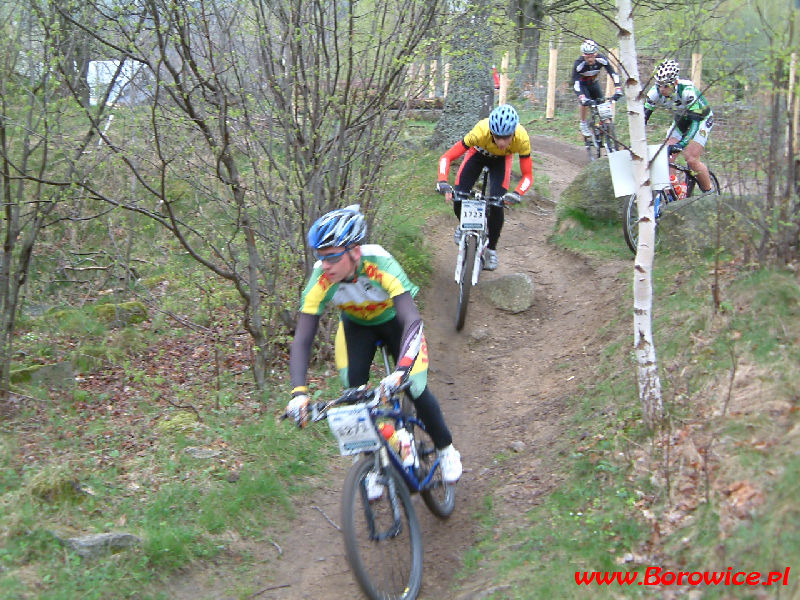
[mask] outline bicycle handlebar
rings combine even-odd
[[[345,390],[341,396],[333,400],[313,403],[309,403],[309,422],[317,422],[324,419],[327,415],[328,410],[336,406],[347,404],[355,404],[361,402],[367,402],[369,408],[373,408],[379,404],[382,399],[377,396],[378,388],[369,389],[367,384],[353,388],[349,388]],[[411,382],[406,379],[391,395],[392,398],[411,387]],[[289,413],[283,413],[280,418],[281,421],[290,418]]]
[[[485,200],[489,206],[507,207],[507,201],[504,200],[505,196],[483,196],[480,192],[476,192],[474,189],[467,192],[455,190],[452,186],[448,185],[444,190],[439,192],[444,194],[449,193],[453,194],[454,197],[460,200],[463,199],[474,199]]]

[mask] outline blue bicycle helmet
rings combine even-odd
[[[515,132],[516,127],[519,122],[519,117],[517,111],[509,104],[503,104],[493,109],[489,116],[489,128],[492,134],[496,136],[503,137],[511,135]]]
[[[358,204],[354,204],[341,209],[337,209],[327,213],[318,218],[308,231],[308,244],[315,249],[334,247],[347,247],[358,244],[365,238],[367,229],[365,219]]]

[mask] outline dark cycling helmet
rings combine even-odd
[[[503,104],[493,109],[489,116],[489,128],[492,134],[503,137],[513,134],[519,121],[519,117],[517,111],[509,104]]]
[[[308,241],[310,246],[315,249],[334,247],[349,247],[357,244],[365,238],[367,229],[365,219],[358,204],[354,204],[341,209],[334,210],[325,214],[316,220],[309,230],[308,235]]]
[[[587,39],[582,44],[580,49],[582,54],[596,54],[598,50],[597,44],[593,40]]]
[[[676,60],[668,59],[659,64],[656,69],[654,75],[655,82],[660,85],[668,85],[673,83],[678,79],[680,68]]]

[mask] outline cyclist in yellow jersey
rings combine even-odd
[[[445,423],[438,401],[427,386],[428,358],[422,320],[413,298],[419,292],[397,261],[381,245],[361,244],[366,235],[366,224],[357,204],[322,215],[308,231],[308,240],[318,260],[303,293],[290,355],[289,367],[293,390],[286,412],[301,425],[305,423],[309,399],[306,379],[312,344],[317,330],[320,316],[329,303],[340,310],[340,320],[335,342],[336,365],[344,385],[350,388],[366,384],[378,341],[383,341],[396,362],[396,371],[380,382],[385,394],[395,390],[406,378],[411,382],[410,393],[417,412],[438,451],[441,462],[443,480],[454,483],[462,474],[460,454],[453,446],[451,434]]]
[[[520,124],[517,112],[509,103],[494,108],[489,117],[478,122],[464,138],[456,143],[439,158],[437,191],[445,194],[448,201],[453,200],[454,213],[460,218],[461,202],[453,199],[447,191],[450,165],[452,161],[466,154],[456,176],[455,191],[469,192],[477,180],[484,166],[489,167],[489,195],[502,198],[508,204],[517,203],[533,182],[530,138],[524,127]],[[491,206],[488,212],[488,246],[486,251],[484,269],[493,271],[499,265],[496,248],[504,222],[503,207]],[[513,154],[518,154],[522,178],[514,191],[508,193]],[[457,227],[454,236],[456,243],[460,241],[461,229]]]

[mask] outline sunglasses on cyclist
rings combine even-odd
[[[322,254],[315,250],[314,253],[315,258],[321,261],[326,262],[330,264],[335,264],[339,262],[343,257],[346,254],[351,250],[351,248],[347,248],[340,252],[336,253],[326,254]]]

